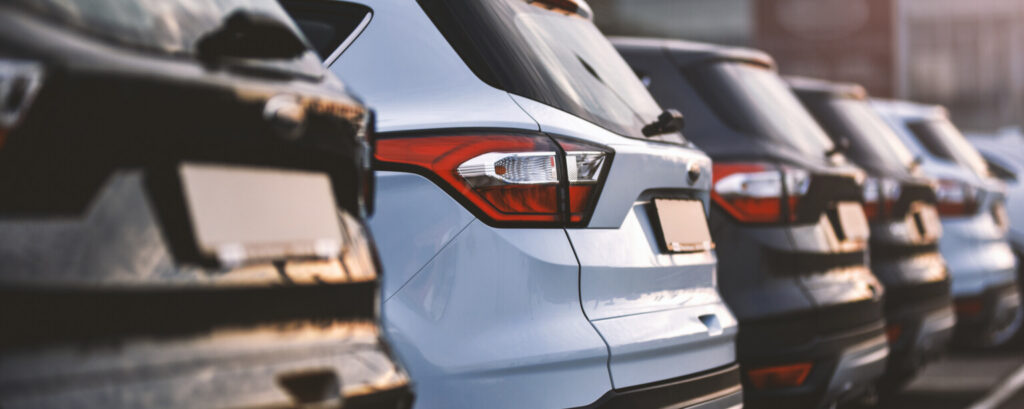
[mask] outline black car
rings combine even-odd
[[[938,241],[941,231],[936,194],[931,181],[920,174],[916,160],[892,129],[870,106],[866,92],[860,85],[792,77],[786,79],[798,97],[836,143],[844,147],[844,153],[869,174],[863,185],[865,211],[871,225],[870,249],[872,270],[886,288],[885,312],[890,350],[887,374],[879,384],[881,388],[895,389],[910,380],[924,364],[938,356],[950,341],[956,319],[953,308],[949,277],[945,262],[938,250]]]
[[[710,230],[718,246],[720,290],[739,321],[738,356],[743,372],[746,407],[813,408],[871,395],[874,382],[884,372],[888,350],[882,306],[884,288],[871,273],[867,259],[869,226],[862,207],[862,171],[849,164],[775,71],[772,59],[760,51],[671,40],[623,38],[612,40],[663,107],[682,111],[687,122],[686,136],[714,159]]]
[[[345,407],[406,407],[412,402],[407,377],[382,343],[377,319],[377,260],[361,219],[369,210],[372,115],[327,72],[275,0],[168,3],[151,1],[15,0],[0,4],[0,329],[0,407],[151,408]]]

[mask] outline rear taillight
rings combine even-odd
[[[797,387],[803,385],[811,371],[813,367],[813,363],[808,362],[794,364],[757,368],[749,370],[747,374],[750,381],[754,388],[758,390]]]
[[[867,177],[862,185],[864,201],[864,211],[868,220],[875,221],[882,220],[894,216],[895,206],[901,194],[901,184],[897,181],[890,179]]]
[[[20,60],[13,60],[0,58],[0,149],[4,145],[7,135],[17,124],[33,101],[41,85],[43,76],[43,66],[38,63]]]
[[[381,169],[412,170],[427,175],[449,190],[469,208],[491,222],[501,225],[551,225],[580,224],[586,221],[593,207],[603,174],[610,158],[610,150],[580,142],[559,140],[557,144],[549,136],[517,134],[467,134],[444,136],[415,136],[384,138],[378,139],[375,157]]]
[[[806,194],[810,183],[810,175],[807,171],[759,163],[715,163],[713,167],[714,181],[712,199],[728,213],[740,222],[757,223],[771,223],[796,221],[796,208],[801,197]]]
[[[978,207],[978,193],[977,189],[970,185],[962,182],[950,180],[939,180],[936,192],[938,202],[937,207],[938,211],[941,216],[962,216],[976,214]]]

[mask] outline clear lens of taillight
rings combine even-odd
[[[42,83],[43,77],[43,66],[35,62],[0,58],[0,149],[4,145],[7,135],[17,124],[33,101]]]
[[[717,163],[713,164],[714,182],[712,199],[727,212],[741,222],[756,223],[784,222],[784,215],[789,215],[789,221],[795,220],[796,208],[800,198],[809,190],[810,174],[803,169],[781,168],[769,164],[755,163]]]
[[[938,201],[937,209],[941,216],[962,216],[976,214],[978,207],[978,192],[976,188],[968,184],[962,182],[951,180],[939,180],[936,190],[936,194]]]
[[[868,220],[875,221],[894,216],[895,205],[901,194],[902,188],[900,182],[890,179],[869,177],[864,180],[862,186],[864,201],[864,210]]]
[[[584,222],[592,209],[610,152],[598,147],[578,142],[558,141],[557,145],[550,137],[543,135],[491,134],[399,137],[377,140],[376,158],[381,169],[410,170],[425,174],[436,181],[440,179],[442,187],[454,191],[456,197],[484,219],[499,225],[512,225],[517,226],[578,224]]]

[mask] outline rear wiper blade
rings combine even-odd
[[[647,137],[675,132],[682,130],[685,124],[684,117],[678,110],[669,108],[663,111],[654,122],[646,125],[642,128],[643,135]]]
[[[196,44],[197,56],[203,61],[212,61],[222,58],[293,59],[299,57],[309,50],[307,44],[285,23],[275,16],[243,10],[238,10],[226,17],[222,25],[199,38]]]

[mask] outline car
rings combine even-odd
[[[1024,181],[1020,180],[1024,172],[1024,136],[1018,128],[1007,128],[993,134],[977,133],[965,134],[971,144],[976,148],[986,161],[990,174],[1004,183],[1006,187],[1006,208],[1009,219],[1008,238],[1019,260],[1024,251]]]
[[[687,121],[687,136],[714,160],[711,215],[711,235],[718,246],[720,291],[739,321],[737,352],[743,375],[746,407],[795,408],[828,407],[838,402],[873,400],[873,384],[884,373],[888,351],[882,305],[885,288],[870,271],[867,257],[870,228],[861,204],[864,172],[848,162],[775,71],[771,56],[756,50],[671,39],[615,37],[612,41],[663,107],[680,109]]]
[[[932,180],[924,176],[910,151],[905,147],[891,128],[870,106],[865,88],[856,84],[834,82],[803,77],[785,77],[787,82],[804,105],[837,145],[846,146],[843,153],[867,173],[868,177],[862,185],[865,211],[871,226],[870,241],[871,270],[887,289],[884,307],[890,351],[886,376],[877,383],[880,390],[894,392],[911,380],[922,367],[942,354],[951,339],[956,318],[953,308],[949,277],[945,262],[938,250],[938,241],[943,231],[937,209],[937,199]]]
[[[1008,235],[1009,241],[1018,260],[1018,288],[1024,291],[1024,266],[1020,261],[1024,255],[1024,181],[1020,180],[1024,172],[1024,150],[1022,146],[1024,136],[1019,128],[1014,127],[1000,129],[996,134],[965,134],[968,139],[978,150],[982,155],[987,163],[991,175],[1001,180],[1006,185],[1006,208],[1009,219]],[[1018,331],[1016,336],[1017,342],[1021,342],[1022,332]]]
[[[990,175],[984,159],[969,143],[950,120],[947,110],[940,106],[897,100],[872,99],[872,105],[891,126],[914,155],[925,173],[938,180],[937,197],[943,232],[938,247],[947,262],[952,280],[952,289],[957,317],[954,342],[968,347],[992,348],[1007,344],[1019,330],[1024,319],[1016,274],[1016,258],[1007,239],[1008,220],[1005,205],[1005,185]]]
[[[592,14],[586,2],[499,0],[480,2],[430,0],[399,2],[382,0],[326,1],[287,0],[283,3],[318,48],[330,69],[348,83],[358,84],[361,97],[377,111],[376,212],[368,223],[379,247],[383,268],[383,321],[387,336],[415,384],[416,408],[649,408],[672,407],[731,408],[743,402],[735,356],[736,321],[716,290],[716,258],[707,228],[711,161],[682,137],[676,115],[661,109],[591,20]]]
[[[362,217],[372,209],[370,190],[371,113],[322,67],[318,58],[276,0],[194,1],[184,4],[126,1],[17,1],[0,4],[0,255],[0,405],[4,408],[253,408],[284,407],[403,408],[412,405],[409,378],[381,338],[377,309],[379,289],[376,256]]]

